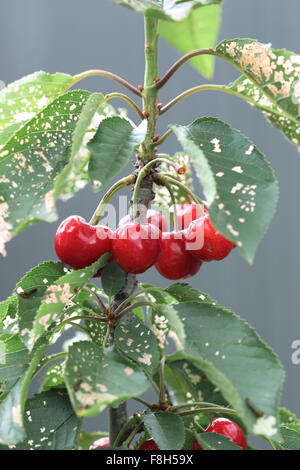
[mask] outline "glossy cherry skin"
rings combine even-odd
[[[92,226],[86,222],[84,218],[75,215],[69,217],[61,223],[56,232],[54,244],[58,258],[64,263],[75,269],[80,269],[90,265],[98,259],[104,254],[111,251],[111,245],[113,233],[107,226]]]
[[[139,450],[160,450],[153,439],[149,439],[141,443],[141,444],[138,449]]]
[[[234,443],[245,450],[247,450],[247,444],[246,437],[243,431],[238,424],[226,418],[215,418],[204,432],[208,433],[212,432],[226,436],[228,438]],[[196,439],[193,443],[193,450],[203,450]]]
[[[168,227],[168,225],[165,216],[161,213],[150,208],[147,212],[147,223],[152,224],[156,226],[163,232],[163,231],[167,231]],[[132,222],[131,221],[130,215],[127,215],[121,219],[119,223],[119,226]]]
[[[129,273],[137,274],[145,272],[148,269],[156,262],[160,254],[160,242],[161,232],[154,224],[140,224],[132,222],[121,226],[116,230],[112,245],[112,249],[113,257],[124,270]]]
[[[193,221],[189,226],[187,230],[186,237],[187,243],[186,248],[190,253],[203,261],[221,260],[228,256],[228,255],[235,246],[236,245],[219,233],[212,225],[209,215],[207,215]]]
[[[110,442],[108,437],[104,437],[97,440],[91,445],[90,449],[92,450],[94,449],[106,447],[110,447]]]
[[[185,203],[187,204],[182,204],[177,206],[176,209],[178,228],[179,230],[183,230],[187,228],[193,220],[195,220],[199,218],[203,215],[203,210],[202,212],[200,206],[195,203],[189,204]]]
[[[161,253],[159,258],[155,265],[156,268],[161,275],[168,279],[173,280],[185,279],[196,274],[201,267],[202,261],[190,255],[185,249],[185,236],[183,232],[163,232],[161,240]]]

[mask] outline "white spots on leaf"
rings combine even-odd
[[[220,144],[220,140],[217,138],[215,138],[211,140],[210,143],[212,143],[214,147],[213,150],[213,152],[217,153],[221,153],[222,151]]]
[[[216,172],[216,176],[219,178],[222,178],[224,176],[224,172],[219,172],[217,174]]]
[[[233,171],[237,173],[242,174],[243,172],[243,168],[242,170],[241,166],[236,166],[232,168],[232,172]]]
[[[239,232],[233,228],[234,227],[230,224],[226,224],[228,225],[226,226],[228,230],[234,237],[238,237],[239,236]]]
[[[141,363],[146,365],[151,366],[152,354],[150,354],[144,353],[141,358],[140,356],[138,359],[138,361]]]
[[[124,371],[127,376],[131,376],[134,372],[134,371],[131,367],[127,366],[129,367],[125,367],[124,370]]]

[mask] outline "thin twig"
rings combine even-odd
[[[107,309],[101,298],[97,295],[98,294],[91,289],[92,288],[86,287],[84,288],[94,297],[97,302],[100,309],[103,314],[105,314],[107,313]]]
[[[107,78],[109,78],[121,84],[135,94],[140,97],[142,96],[140,90],[130,83],[121,77],[111,72],[103,70],[96,69],[92,69],[81,73],[74,76],[75,81],[74,84],[75,84],[84,79],[88,77],[97,76],[101,76]]]
[[[237,414],[235,410],[225,408],[221,408],[205,407],[207,408],[202,408],[190,410],[182,411],[178,412],[177,414],[181,416],[184,416],[192,414],[209,413],[215,413],[219,414],[220,413],[224,413],[237,416]]]
[[[189,60],[194,57],[202,55],[212,55],[217,56],[218,54],[212,49],[198,49],[186,54],[179,59],[173,64],[162,78],[157,82],[156,87],[159,89],[164,86],[167,82],[182,65]]]
[[[145,119],[142,111],[134,101],[126,95],[121,93],[110,93],[105,96],[106,101],[116,98],[117,99],[121,99],[128,103],[137,113],[142,120],[144,120]]]

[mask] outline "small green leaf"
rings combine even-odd
[[[142,323],[137,319],[133,319],[131,322],[126,324],[120,323],[116,329],[115,334],[115,345],[120,352],[137,363],[152,375],[154,374],[158,366],[159,356],[156,338],[149,328]]]
[[[3,394],[11,390],[25,372],[27,370],[30,358],[27,350],[17,334],[0,334],[0,389]]]
[[[277,449],[278,450],[300,450],[300,427],[299,423],[297,424],[286,424],[281,426],[280,429],[282,440],[280,443],[273,443]]]
[[[191,11],[188,17],[178,23],[163,21],[159,23],[159,32],[164,39],[184,54],[197,49],[211,48],[215,46],[221,21],[221,5],[210,4],[205,8],[201,8]],[[214,57],[207,55],[192,58],[190,63],[208,79],[213,75],[214,63]]]
[[[55,179],[60,173],[68,162],[68,155],[66,151],[72,140],[72,134],[83,106],[90,95],[89,92],[79,90],[66,93],[56,99],[15,133],[15,135],[0,149],[0,223],[1,227],[0,254],[5,255],[5,244],[14,236],[18,234],[32,223],[43,220],[51,222],[57,218],[53,193]]]
[[[44,392],[54,388],[58,388],[62,389],[65,388],[64,371],[65,364],[64,362],[60,362],[52,365],[48,369],[44,376],[43,376],[39,390],[39,392]]]
[[[10,445],[8,449],[1,446],[3,450],[70,450],[76,447],[76,439],[79,431],[80,421],[75,415],[67,395],[66,391],[53,390],[45,393],[38,394],[27,400],[25,411],[25,426],[27,438],[24,442],[16,445]]]
[[[220,391],[224,397],[238,413],[250,432],[269,437],[278,437],[278,407],[280,399],[284,375],[282,366],[272,350],[266,346],[251,327],[232,312],[217,305],[210,305],[206,303],[185,302],[174,306],[183,324],[186,338],[183,351],[174,355],[174,360],[185,359],[191,361]],[[259,411],[264,412],[264,416],[257,418],[248,404],[249,399]]]
[[[118,116],[114,116],[103,120],[100,124],[98,129],[95,135],[88,145],[91,155],[89,166],[89,171],[90,177],[94,185],[95,189],[99,189],[104,186],[124,168],[129,163],[134,150],[144,139],[146,131],[146,121],[143,121],[138,127],[134,128],[128,120]]]
[[[74,408],[79,416],[92,416],[101,412],[108,406],[115,406],[132,397],[139,396],[145,392],[149,385],[147,379],[143,373],[134,363],[127,360],[116,351],[112,350],[104,350],[94,343],[87,341],[81,341],[73,344],[69,349],[69,354],[65,371],[65,378],[70,397]]]
[[[131,9],[139,13],[149,16],[153,16],[162,20],[177,21],[184,20],[194,8],[203,7],[212,4],[221,4],[223,0],[114,0],[115,2]]]
[[[3,146],[15,133],[18,129],[48,106],[53,100],[72,86],[74,82],[74,78],[70,75],[59,73],[51,74],[40,71],[24,77],[10,84],[0,91],[0,145]]]
[[[198,442],[203,449],[204,450],[242,450],[242,448],[238,446],[228,438],[225,436],[221,434],[213,433],[202,433],[197,435],[197,438]]]
[[[272,169],[261,152],[241,133],[219,119],[213,118],[200,118],[188,126],[171,126],[184,149],[189,155],[201,183],[208,202],[210,215],[213,223],[217,230],[236,244],[242,256],[252,263],[256,249],[266,232],[275,212],[278,198],[278,182]]]
[[[101,279],[103,288],[105,293],[110,297],[115,295],[124,287],[126,279],[126,274],[124,270],[114,261],[108,263],[104,269],[101,275]]]
[[[33,345],[33,332],[32,330],[35,317],[43,299],[44,294],[51,285],[64,274],[64,265],[59,262],[47,261],[33,268],[23,276],[23,278],[17,283],[18,301],[18,320],[21,339],[28,348],[28,349],[32,349]]]
[[[159,412],[155,413],[148,413],[143,417],[143,421],[146,429],[150,437],[154,439],[156,443],[160,450],[180,450],[184,444],[185,436],[184,424],[182,418],[175,414],[167,412]]]
[[[179,302],[195,302],[199,303],[206,302],[211,303],[216,302],[207,294],[197,289],[192,287],[186,283],[178,283],[173,284],[166,289],[166,292],[175,298]]]
[[[105,254],[97,261],[88,267],[78,270],[72,271],[58,278],[53,284],[49,286],[45,292],[41,303],[34,320],[33,330],[31,336],[32,339],[31,346],[41,337],[48,334],[61,323],[67,319],[72,319],[72,315],[77,309],[81,309],[80,305],[72,306],[72,300],[77,291],[84,287],[94,274],[106,264],[109,255]],[[71,312],[67,307],[71,304]]]

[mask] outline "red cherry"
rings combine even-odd
[[[152,439],[148,440],[147,440],[143,442],[142,442],[138,449],[139,450],[159,450],[159,449],[154,440]]]
[[[161,213],[150,208],[147,212],[147,223],[152,224],[156,226],[162,231],[166,231],[168,227],[168,225],[165,216]],[[131,222],[131,220],[130,215],[127,215],[121,219],[119,223],[119,226],[124,225]]]
[[[68,218],[61,223],[56,232],[54,245],[58,258],[64,263],[75,269],[80,269],[90,265],[98,259],[104,254],[111,251],[111,240],[113,236],[113,232],[108,227],[99,225],[97,226],[92,226],[86,222],[84,218],[75,215]]]
[[[234,243],[227,239],[214,228],[211,222],[209,215],[206,215],[192,222],[187,230],[186,237],[187,243],[186,248],[190,253],[203,261],[221,260],[225,258],[231,251],[235,247]]]
[[[201,217],[202,216],[202,212],[200,206],[195,203],[189,204],[185,203],[187,204],[182,204],[177,206],[176,208],[178,227],[179,230],[182,230],[188,227],[192,221],[197,219]]]
[[[159,258],[155,265],[160,274],[170,280],[176,280],[188,278],[196,274],[201,267],[202,261],[190,255],[185,249],[185,237],[183,232],[163,232],[161,240],[161,253]]]
[[[104,447],[110,447],[110,442],[108,437],[104,437],[97,440],[92,444],[90,448],[91,450]]]
[[[115,236],[112,242],[112,250],[114,258],[123,269],[127,272],[135,274],[142,273],[151,267],[158,259],[160,252],[160,242],[161,232],[154,224],[140,224],[132,222],[121,226],[115,231]]]
[[[200,445],[197,440],[194,440],[193,442],[192,449],[195,450],[203,450],[203,449]]]
[[[206,432],[214,432],[220,434],[222,434],[227,437],[233,442],[237,445],[247,451],[247,444],[246,437],[243,431],[238,424],[226,418],[215,418],[211,423],[205,431]]]

